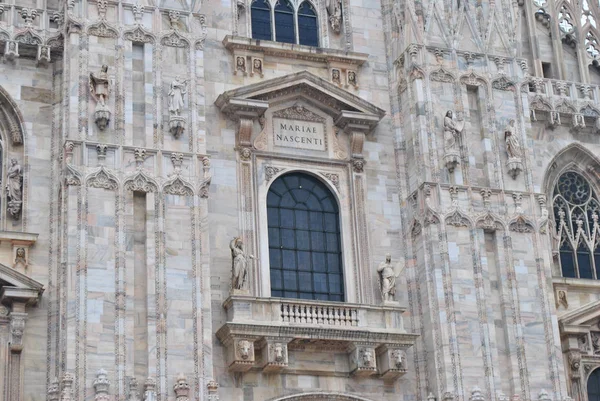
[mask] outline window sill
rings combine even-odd
[[[316,47],[301,45],[253,39],[245,37],[228,35],[223,39],[223,44],[230,52],[239,51],[246,51],[260,53],[265,55],[324,63],[322,64],[337,63],[356,66],[362,66],[368,59],[368,54]]]
[[[572,278],[558,277],[554,277],[552,280],[554,287],[559,286],[564,286],[576,289],[587,289],[596,290],[600,289],[600,280],[590,279]]]

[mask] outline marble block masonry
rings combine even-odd
[[[0,401],[509,401],[600,401],[600,30],[600,3],[592,1],[516,0],[2,0],[0,8]]]

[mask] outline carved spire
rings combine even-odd
[[[156,383],[153,377],[148,377],[145,382],[144,385],[144,395],[143,400],[146,401],[155,401],[156,399]]]
[[[73,375],[71,373],[67,372],[63,375],[61,382],[61,386],[62,388],[61,392],[60,401],[70,401],[73,399],[72,394],[72,387],[74,379]]]
[[[471,391],[471,395],[469,399],[469,401],[485,401],[485,399],[480,388],[477,386],[475,386]]]
[[[95,401],[109,401],[109,397],[108,393],[110,382],[107,377],[107,371],[101,368],[97,373],[96,378],[93,383],[95,394],[95,398],[94,396]]]
[[[58,401],[60,398],[60,386],[59,382],[57,378],[55,378],[50,382],[47,393],[48,395],[48,401]]]
[[[179,373],[177,377],[175,385],[173,387],[174,393],[175,391],[177,401],[189,401],[190,386],[185,375],[183,373]]]
[[[129,394],[128,401],[139,401],[139,397],[138,384],[137,380],[135,377],[131,377],[129,383]]]
[[[219,387],[218,383],[214,380],[210,379],[207,384],[208,396],[208,401],[219,401],[219,397],[217,392]]]

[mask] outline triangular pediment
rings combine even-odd
[[[579,329],[595,325],[600,321],[600,300],[597,300],[572,311],[566,313],[559,317],[558,321],[562,331],[567,332],[575,328],[579,331]]]
[[[42,284],[20,272],[12,268],[2,264],[0,264],[0,301],[4,303],[19,302],[23,302],[29,304],[35,304],[43,292],[45,287]]]
[[[232,107],[239,107],[243,104],[247,108],[260,108],[265,109],[272,105],[294,99],[302,99],[327,113],[335,119],[344,114],[350,114],[366,117],[377,122],[385,115],[385,111],[371,103],[330,82],[307,71],[296,73],[264,81],[224,92],[216,99],[215,104],[224,112],[230,112]]]

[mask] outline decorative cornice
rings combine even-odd
[[[229,51],[240,50],[259,52],[268,55],[323,63],[327,64],[335,62],[360,66],[364,64],[368,59],[368,54],[352,52],[323,48],[315,48],[315,47],[253,39],[244,37],[228,35],[223,40],[223,44]]]

